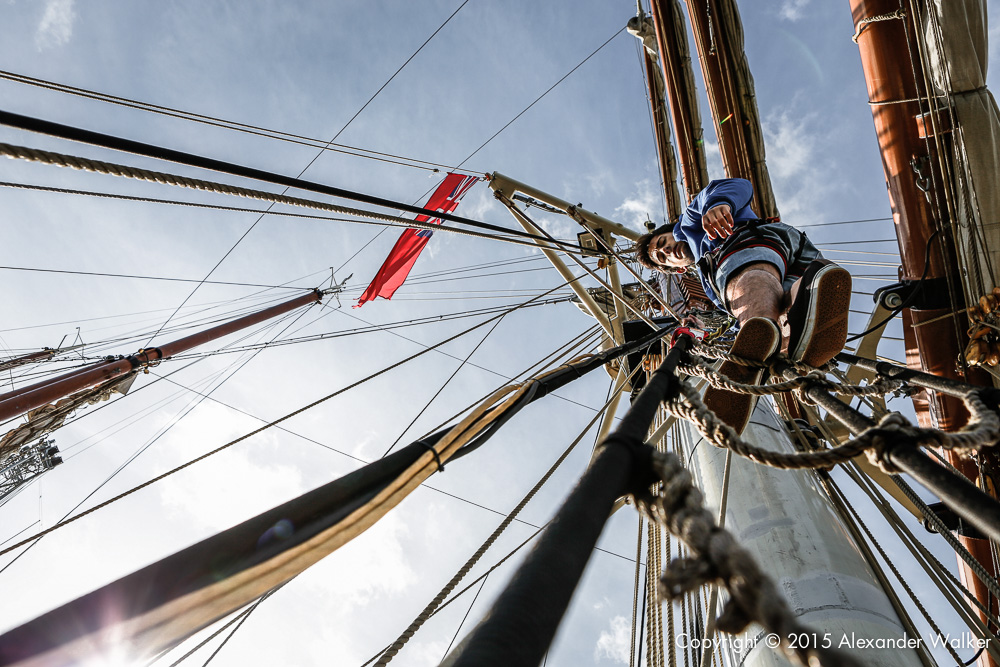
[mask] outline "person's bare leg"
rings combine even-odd
[[[773,265],[765,263],[754,263],[746,266],[731,278],[726,288],[726,297],[734,315],[740,322],[741,327],[731,349],[732,354],[757,361],[764,361],[780,347],[782,336],[777,324],[784,296],[778,271]],[[739,433],[744,429],[749,421],[756,399],[750,395],[713,387],[708,387],[704,396],[705,405],[723,421]],[[726,361],[719,368],[719,373],[738,383],[749,384],[759,384],[763,376],[764,368],[744,366],[733,361]]]
[[[766,317],[777,322],[783,310],[785,296],[782,288],[780,274],[771,263],[754,263],[746,266],[730,280],[726,287],[726,297],[734,315],[742,325],[751,317]]]

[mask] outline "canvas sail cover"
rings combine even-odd
[[[931,76],[938,93],[949,95],[954,115],[954,169],[958,232],[956,239],[963,267],[968,269],[967,294],[974,299],[1000,283],[1000,191],[997,176],[1000,171],[1000,112],[992,95],[985,85],[989,52],[986,5],[982,0],[933,0],[928,4],[931,14],[925,17],[924,28]]]

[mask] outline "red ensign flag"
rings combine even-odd
[[[433,234],[433,230],[409,228],[403,232],[373,280],[353,308],[361,307],[365,303],[377,297],[391,299],[395,291],[403,284],[419,255]],[[462,197],[479,178],[450,172],[429,199],[424,209],[447,213],[454,211]],[[439,218],[431,218],[425,215],[418,215],[415,219],[420,222],[442,223]]]

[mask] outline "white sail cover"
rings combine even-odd
[[[966,285],[972,300],[1000,283],[1000,190],[997,175],[1000,171],[1000,112],[992,95],[985,86],[989,51],[986,5],[982,0],[933,0],[929,4],[932,13],[924,22],[931,76],[939,94],[949,94],[956,126],[954,152],[959,235],[957,239],[962,265],[970,270]]]

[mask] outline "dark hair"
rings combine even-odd
[[[658,227],[651,232],[641,236],[635,243],[635,257],[638,262],[647,268],[654,270],[662,271],[664,268],[653,261],[649,254],[649,245],[653,238],[663,233],[672,232],[676,223],[667,223]]]

